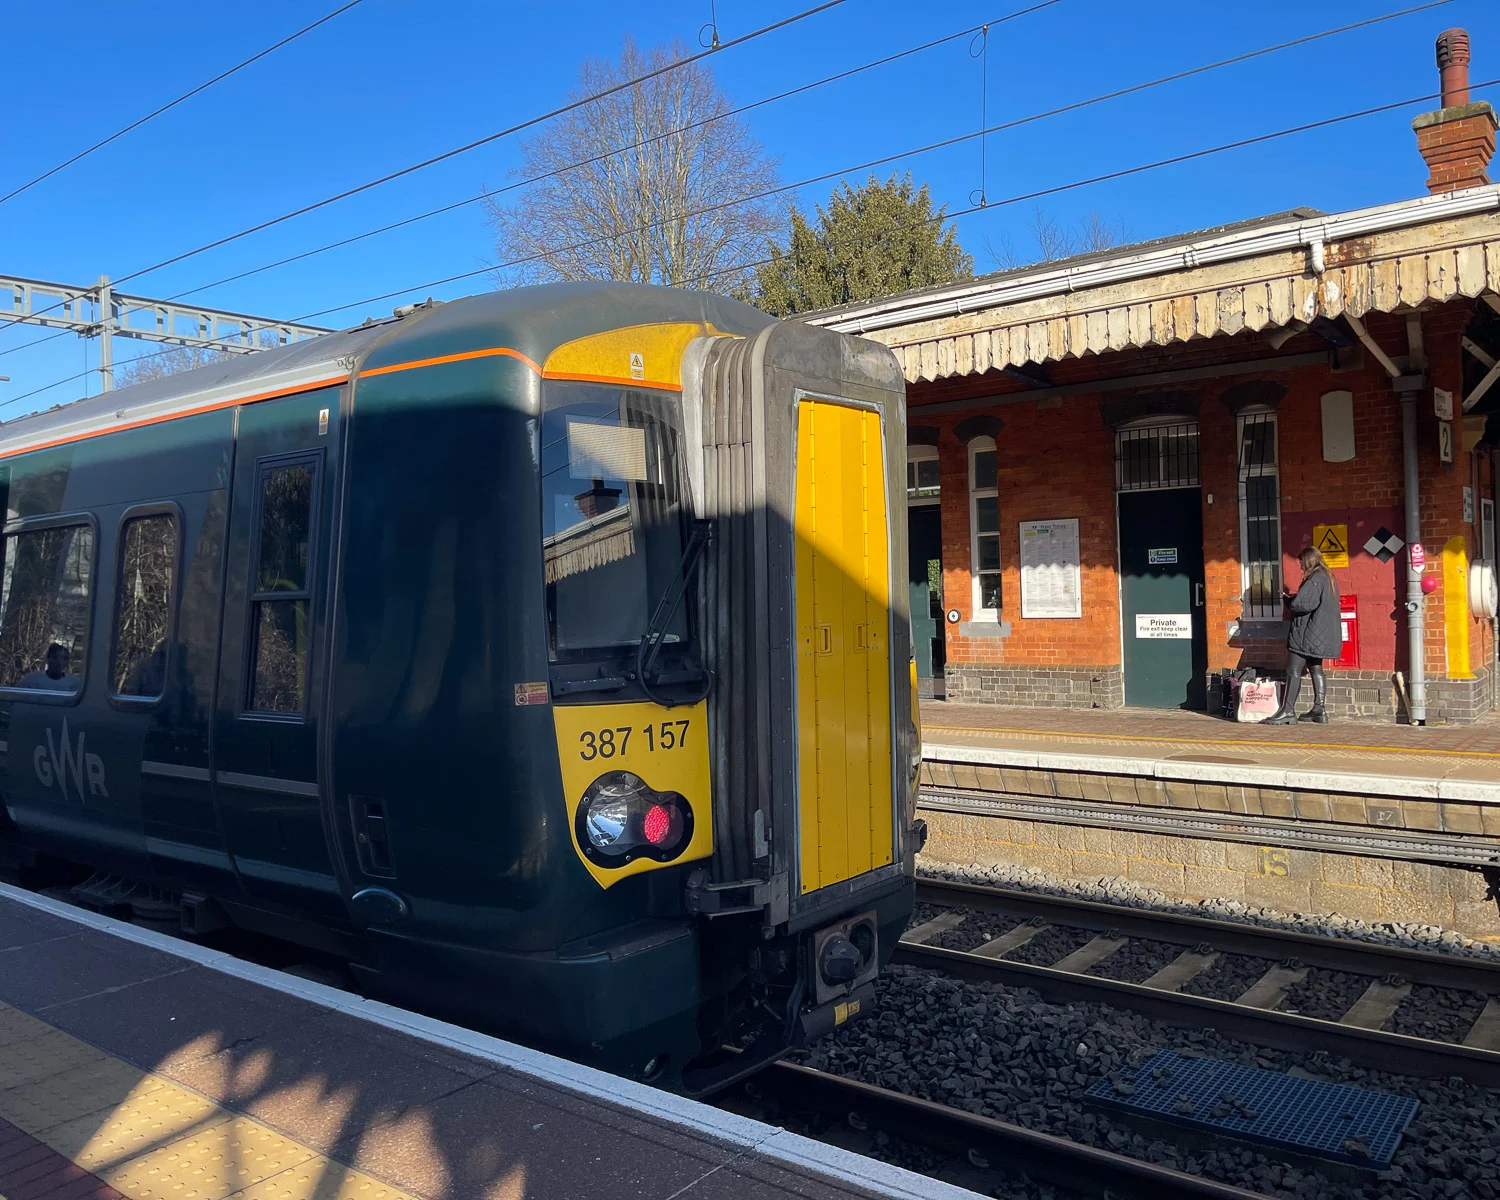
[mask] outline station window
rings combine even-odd
[[[257,552],[250,599],[252,648],[248,710],[270,713],[301,713],[305,706],[312,595],[310,573],[314,504],[318,475],[318,460],[310,457],[297,460],[277,460],[263,467],[260,476]]]
[[[1116,489],[1122,492],[1164,489],[1199,485],[1199,436],[1196,422],[1172,424],[1153,424],[1119,430],[1116,436]]]
[[[1280,514],[1276,416],[1273,411],[1242,414],[1238,419],[1238,495],[1240,518],[1243,601],[1242,620],[1278,620],[1282,617]]]
[[[1002,606],[997,454],[995,441],[989,437],[976,437],[969,442],[971,555],[974,596],[974,620],[997,620]]]
[[[81,691],[87,656],[95,530],[88,524],[66,524],[19,530],[4,537],[3,573],[0,577],[0,686],[70,693]]]
[[[907,447],[907,497],[910,504],[929,504],[938,502],[940,495],[940,466],[937,447],[914,444]]]
[[[164,694],[171,612],[177,573],[178,538],[176,517],[170,513],[157,513],[126,519],[121,528],[110,683],[116,696],[154,698]]]

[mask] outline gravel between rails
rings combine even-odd
[[[1042,930],[1028,942],[1004,956],[1005,960],[1035,966],[1050,967],[1067,955],[1088,943],[1095,935],[1089,931],[1064,927],[1050,926]]]
[[[1377,925],[1335,914],[1301,914],[1248,906],[1241,902],[1220,898],[1188,903],[1119,877],[1107,876],[1088,882],[1067,880],[1030,868],[1007,864],[954,864],[923,860],[918,863],[921,875],[940,880],[1005,887],[1231,921],[1403,947],[1473,956],[1500,963],[1500,945],[1477,941],[1437,926],[1394,922]]]
[[[1486,1004],[1485,998],[1474,994],[1421,985],[1414,988],[1386,1027],[1396,1032],[1451,1042],[1461,1042]]]
[[[1274,960],[1240,954],[1225,954],[1211,967],[1185,984],[1180,990],[1183,994],[1234,1001],[1276,964]]]
[[[1338,1021],[1354,1004],[1375,980],[1371,976],[1313,968],[1301,983],[1289,988],[1278,1010],[1329,1021]]]
[[[1310,1200],[1440,1200],[1455,1197],[1500,1200],[1500,1094],[1462,1084],[1410,1080],[1307,1054],[1264,1050],[1203,1030],[1179,1030],[1123,1010],[1095,1004],[1050,1005],[1031,990],[963,982],[915,967],[892,967],[878,984],[879,1002],[873,1015],[832,1035],[798,1056],[808,1065],[1202,1175],[1277,1196]],[[1357,1185],[1278,1161],[1273,1155],[1231,1141],[1211,1150],[1187,1149],[1139,1132],[1123,1121],[1084,1105],[1079,1097],[1092,1082],[1140,1062],[1165,1046],[1275,1070],[1297,1069],[1314,1076],[1417,1097],[1421,1105],[1390,1170]]]
[[[1089,970],[1089,975],[1129,983],[1142,983],[1174,960],[1190,947],[1146,940],[1132,940]]]

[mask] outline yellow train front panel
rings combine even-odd
[[[606,888],[631,875],[708,857],[713,851],[712,806],[706,702],[669,708],[648,701],[622,704],[554,706],[553,711],[567,812],[576,852],[597,883]],[[620,825],[618,855],[602,850],[590,840],[589,817],[583,810],[587,799],[598,799],[602,793],[645,796]],[[661,832],[666,839],[678,832],[668,825],[676,796],[685,802],[690,815],[680,841],[655,857],[650,835]],[[641,828],[638,822],[654,820],[662,824]],[[594,836],[608,835],[595,823]],[[645,793],[633,781],[644,783]],[[600,808],[608,807],[607,794]],[[660,806],[651,797],[663,798]]]
[[[892,683],[890,652],[890,569],[884,444],[881,414],[872,409],[834,400],[803,398],[798,414],[795,512],[800,885],[803,894],[889,864],[894,856],[893,788],[891,759]]]

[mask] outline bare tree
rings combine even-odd
[[[705,64],[693,62],[568,112],[523,146],[517,177],[536,178],[509,207],[491,198],[485,201],[501,266],[497,271],[506,282],[611,279],[731,292],[746,289],[754,273],[749,263],[763,256],[768,239],[781,227],[784,206],[762,194],[777,186],[776,166],[740,120],[722,116],[731,106]],[[579,100],[687,57],[681,44],[642,51],[628,39],[618,62],[590,60],[583,65],[572,99]]]
[[[226,351],[205,347],[176,346],[164,351],[148,352],[117,368],[115,374],[115,383],[118,388],[164,378],[227,359],[231,355]]]
[[[1005,270],[1038,263],[1046,263],[1124,245],[1129,240],[1123,220],[1109,221],[1097,210],[1092,210],[1071,228],[1066,227],[1054,216],[1037,208],[1028,224],[1035,247],[1035,253],[1019,252],[1006,234],[993,241],[986,239],[985,245],[999,268]]]
[[[149,351],[115,369],[115,383],[118,388],[165,378],[204,366],[224,361],[235,356],[233,352],[208,346],[190,346],[182,345],[161,350]],[[274,349],[280,344],[275,332],[261,330],[258,336],[259,349]]]

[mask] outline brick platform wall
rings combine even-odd
[[[1172,897],[1193,900],[1222,898],[1291,913],[1337,914],[1374,923],[1392,922],[1440,925],[1472,937],[1500,942],[1500,908],[1486,897],[1486,883],[1478,871],[1317,851],[922,810],[930,835],[922,860],[960,865],[1004,863],[1033,868],[1063,879],[1090,882],[1112,877],[1124,878]]]
[[[1351,670],[1329,670],[1327,674],[1327,709],[1332,720],[1404,720],[1406,716],[1390,672]],[[1429,680],[1427,690],[1428,724],[1465,724],[1474,722],[1490,710],[1492,691],[1489,670],[1477,666],[1472,680]],[[1222,676],[1210,672],[1208,683],[1210,712],[1218,712],[1223,706]],[[1311,684],[1305,676],[1297,708],[1304,713],[1311,706]],[[1284,671],[1269,671],[1268,677],[1284,680]]]
[[[1069,668],[1064,667],[1046,668],[976,663],[950,663],[945,666],[945,698],[950,701],[973,703],[977,702],[1040,707],[1117,709],[1124,705],[1122,672],[1118,665]]]

